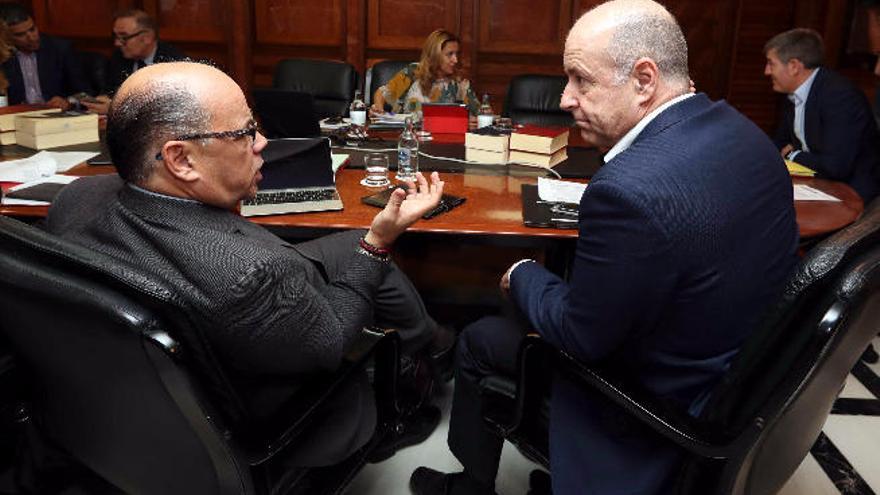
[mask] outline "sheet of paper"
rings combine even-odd
[[[56,172],[66,172],[75,166],[85,162],[90,159],[101,154],[98,152],[90,152],[68,151],[64,152],[50,151],[44,151],[40,153],[47,153],[56,161]]]
[[[348,154],[343,154],[331,153],[332,169],[335,174],[340,167],[348,160],[349,156]]]
[[[321,130],[334,130],[346,127],[350,124],[350,118],[343,118],[341,122],[334,124],[328,122],[330,118],[322,119],[319,123]]]
[[[540,199],[544,201],[570,203],[579,204],[582,196],[587,186],[587,184],[538,177],[538,194]]]
[[[56,173],[57,169],[57,165],[54,158],[49,152],[43,151],[29,157],[22,159],[0,162],[0,182],[27,182],[39,179],[41,177],[46,177]]]
[[[53,183],[68,184],[79,178],[78,176],[58,175],[50,175],[52,176],[45,177],[14,186],[9,189],[10,192],[44,183]],[[2,200],[2,204],[12,206],[16,205],[21,206],[45,206],[51,204],[47,202],[23,199],[9,198],[4,196]]]
[[[794,200],[797,201],[842,201],[841,200],[833,196],[811,187],[803,184],[794,184]]]
[[[400,113],[396,114],[388,112],[389,113],[380,114],[372,116],[371,119],[372,122],[392,124],[403,124],[406,118],[410,117],[412,115],[409,113]]]

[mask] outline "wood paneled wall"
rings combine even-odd
[[[123,7],[140,7],[158,18],[162,38],[175,44],[194,58],[209,58],[228,71],[245,88],[271,85],[274,67],[279,60],[292,57],[321,58],[349,61],[363,74],[369,65],[383,59],[416,60],[424,37],[439,26],[458,33],[463,41],[463,66],[478,92],[492,94],[495,110],[500,110],[510,77],[523,73],[561,74],[561,52],[567,32],[578,16],[601,1],[597,0],[84,0],[31,0],[40,30],[72,39],[78,48],[109,53],[112,12]],[[831,67],[837,64],[855,0],[816,1],[807,0],[667,0],[665,5],[678,17],[689,43],[691,71],[698,88],[716,99],[725,98],[766,130],[773,125],[778,101],[763,73],[762,45],[776,33],[795,26],[810,26],[825,34]]]

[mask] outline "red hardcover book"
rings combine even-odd
[[[511,135],[510,144],[510,149],[550,155],[567,145],[569,136],[569,129],[562,127],[542,127],[531,125],[524,125],[526,126],[516,128]]]

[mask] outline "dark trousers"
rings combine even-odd
[[[396,264],[392,263],[390,269],[379,288],[374,300],[372,324],[382,328],[393,328],[399,332],[403,354],[410,354],[423,348],[430,343],[437,328],[437,323],[429,316],[422,300],[412,283]],[[361,256],[355,252],[358,241],[366,232],[359,230],[353,230],[329,235],[294,245],[294,249],[306,258],[313,262],[319,276],[325,283],[335,278],[346,270],[351,256]]]
[[[484,485],[494,486],[504,439],[495,435],[484,426],[479,388],[480,380],[489,375],[516,375],[518,348],[526,332],[517,318],[492,316],[484,318],[466,327],[459,337],[456,357],[455,386],[448,439],[450,449],[471,476]]]
[[[370,440],[376,424],[376,413],[371,386],[363,375],[360,380],[349,384],[328,403],[298,448],[294,449],[285,457],[285,463],[294,466],[325,466],[339,462]],[[401,338],[402,350],[405,354],[411,354],[428,346],[438,325],[427,313],[423,301],[410,281],[393,262],[375,296],[371,323],[379,327],[396,329]],[[322,237],[294,245],[295,250],[310,261],[312,270],[306,270],[314,286],[320,287],[344,273],[352,256],[361,256],[355,251],[359,238],[364,235],[364,231],[348,231]]]

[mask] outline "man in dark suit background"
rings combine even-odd
[[[868,203],[880,192],[880,136],[868,101],[864,94],[844,77],[822,65],[824,57],[823,43],[820,35],[813,30],[798,28],[777,35],[767,42],[764,48],[766,59],[765,74],[772,80],[773,90],[787,95],[774,140],[782,156],[815,170],[818,176],[848,183]]]
[[[729,105],[689,91],[687,43],[676,21],[662,6],[648,0],[617,0],[598,6],[581,17],[569,33],[564,50],[564,67],[568,80],[560,105],[572,113],[584,139],[606,151],[605,164],[588,185],[579,205],[579,235],[569,279],[564,280],[530,259],[515,263],[502,278],[501,286],[525,320],[489,316],[467,327],[459,337],[455,386],[448,444],[465,469],[462,473],[444,474],[422,466],[414,472],[409,483],[416,494],[453,493],[493,494],[502,442],[482,425],[478,382],[489,374],[515,374],[516,353],[525,328],[538,332],[549,343],[595,365],[602,366],[691,415],[698,415],[715,385],[764,311],[777,297],[795,263],[798,238],[791,181],[780,157],[767,135]],[[621,418],[621,410],[559,376],[553,385],[549,439],[553,494],[669,494],[681,453],[666,440]]]
[[[70,106],[68,97],[86,90],[87,86],[80,64],[69,42],[65,40],[40,33],[31,14],[26,7],[16,3],[0,3],[0,18],[7,24],[11,40],[16,50],[15,54],[3,64],[3,69],[9,82],[8,95],[9,104],[34,103],[43,103],[65,110]]]
[[[152,64],[157,63],[181,60],[186,58],[179,50],[169,43],[160,40],[158,25],[150,15],[140,9],[128,9],[115,14],[112,31],[116,48],[111,57],[104,89],[106,94],[99,96],[97,102],[83,102],[90,111],[106,115],[110,99],[108,95],[113,95],[125,79],[139,69]]]
[[[412,285],[390,260],[388,251],[397,237],[438,202],[444,188],[435,171],[429,183],[419,174],[418,189],[410,182],[408,193],[395,190],[386,208],[376,215],[368,232],[351,231],[291,245],[234,212],[239,201],[256,194],[266,139],[259,133],[243,94],[234,81],[214,67],[188,62],[153,65],[134,73],[119,89],[109,110],[106,142],[119,174],[82,178],[65,188],[54,201],[47,219],[48,231],[141,268],[176,291],[184,310],[201,324],[212,348],[238,388],[254,420],[271,417],[296,389],[319,372],[336,370],[351,343],[367,323],[398,329],[405,341],[421,347],[430,346],[439,331]],[[364,444],[374,430],[376,415],[371,388],[363,375],[361,382],[344,392],[310,429],[315,437],[299,446],[289,461],[295,465],[319,466],[337,462]],[[435,407],[424,426],[423,439],[436,426],[439,412]]]

